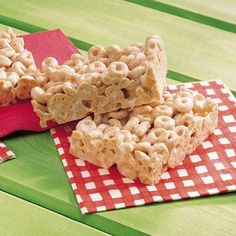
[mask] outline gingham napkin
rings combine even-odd
[[[14,153],[7,147],[6,146],[4,143],[0,142],[0,164],[4,162],[5,161],[12,159],[16,157]]]
[[[123,177],[114,166],[108,170],[96,167],[96,166],[85,161],[75,158],[69,154],[69,143],[68,138],[75,127],[76,122],[61,126],[51,129],[51,133],[58,151],[72,188],[79,205],[82,213],[86,213],[102,211],[142,205],[158,202],[178,200],[205,196],[223,193],[232,191],[236,191],[236,104],[233,96],[225,85],[220,81],[213,81],[209,82],[204,82],[183,84],[188,88],[198,91],[206,96],[212,97],[219,104],[219,120],[218,127],[212,135],[194,152],[185,158],[184,162],[176,168],[168,171],[163,174],[160,182],[154,186],[147,186],[138,182]],[[171,92],[176,92],[178,86],[170,85],[168,89]]]

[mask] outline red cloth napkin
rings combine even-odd
[[[6,147],[4,143],[0,142],[0,164],[5,161],[15,158],[15,154],[7,147]]]
[[[78,52],[76,48],[70,41],[63,33],[60,29],[50,31],[35,33],[21,36],[25,41],[25,48],[32,52],[37,66],[38,68],[42,68],[41,67],[42,60],[46,57],[52,56],[56,58],[60,64],[70,58],[71,54]],[[21,130],[42,131],[52,127],[57,124],[53,122],[48,122],[48,128],[42,129],[39,124],[39,119],[34,112],[30,101],[23,101],[18,103],[5,107],[0,108],[0,137],[3,137],[15,131]]]
[[[75,158],[69,154],[69,142],[68,138],[75,127],[76,122],[61,126],[51,129],[51,133],[63,164],[72,188],[79,205],[82,213],[96,212],[142,205],[158,202],[178,200],[205,196],[233,191],[236,191],[236,105],[234,97],[221,81],[214,81],[210,82],[206,82],[183,84],[188,88],[198,91],[206,96],[212,97],[219,105],[219,122],[218,127],[212,135],[190,155],[186,157],[183,163],[175,168],[164,173],[160,182],[154,186],[146,186],[138,181],[134,181],[126,178],[118,172],[116,167],[113,167],[108,170],[96,167],[96,166],[85,161]],[[168,87],[170,92],[176,92],[178,86],[172,85]]]

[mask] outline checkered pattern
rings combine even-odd
[[[184,163],[164,173],[160,182],[154,186],[147,186],[139,182],[128,179],[122,176],[117,170],[115,166],[108,170],[96,167],[96,166],[85,161],[75,158],[69,154],[69,143],[68,138],[75,127],[76,122],[54,128],[51,132],[66,172],[79,205],[82,213],[95,212],[148,204],[156,202],[168,201],[192,198],[228,192],[232,191],[236,191],[236,104],[233,96],[221,81],[206,82],[183,84],[188,88],[198,91],[206,96],[212,97],[219,104],[219,124],[213,135],[209,136],[207,140],[194,152],[185,158]],[[168,87],[170,92],[176,92],[178,86],[172,85]]]
[[[4,143],[0,142],[0,164],[3,163],[3,162],[13,158],[15,158],[15,154],[7,147],[6,147]]]

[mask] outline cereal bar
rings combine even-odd
[[[76,157],[86,160],[100,167],[107,168],[116,165],[121,174],[131,179],[138,179],[145,184],[156,184],[160,179],[161,174],[169,168],[174,168],[183,161],[186,155],[192,152],[213,132],[217,125],[218,117],[218,107],[216,103],[197,92],[192,91],[182,87],[175,95],[165,91],[162,97],[164,101],[160,104],[153,103],[136,107],[130,110],[126,109],[95,116],[96,117],[89,116],[79,122],[70,139],[70,153]]]
[[[11,28],[9,28],[5,31],[0,33],[0,106],[6,106],[14,102],[18,99],[22,100],[30,98],[31,89],[36,85],[35,79],[32,75],[36,72],[36,66],[34,62],[34,58],[30,52],[24,48],[24,42],[23,38],[17,37]]]
[[[46,58],[43,63],[43,72],[38,80],[42,81],[42,86],[34,88],[32,92],[34,110],[40,118],[42,127],[46,126],[48,120],[54,120],[60,124],[70,121],[84,118],[89,114],[95,114],[97,115],[105,113],[149,103],[155,100],[161,101],[163,92],[166,86],[166,75],[167,71],[166,60],[166,56],[163,43],[159,36],[152,36],[147,38],[144,44],[134,43],[123,49],[116,45],[112,45],[105,49],[98,45],[91,47],[88,53],[87,59],[83,58],[80,54],[73,54],[70,59],[63,65],[58,65],[57,61],[53,58]]]

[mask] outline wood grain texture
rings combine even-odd
[[[30,18],[30,23],[45,28],[53,28],[60,27],[70,36],[92,44],[97,43],[105,45],[115,42],[123,46],[132,41],[141,41],[149,34],[157,33],[161,35],[166,44],[169,62],[169,69],[201,80],[222,79],[232,89],[236,89],[236,83],[231,80],[235,73],[235,67],[236,35],[194,22],[188,21],[172,15],[160,12],[130,3],[116,0],[108,1],[101,0],[99,5],[94,0],[82,1],[70,1],[60,0],[56,5],[54,1],[43,2],[39,5],[37,0],[19,2],[16,0],[12,0],[3,5],[0,10],[1,15],[9,15],[13,17],[12,13],[17,5],[18,8],[14,15],[14,19],[19,19],[27,22]]]
[[[236,218],[236,193],[185,201],[166,203],[160,203],[148,206],[139,207],[100,213],[92,214],[83,216],[80,212],[63,168],[52,140],[48,132],[38,134],[23,132],[11,136],[4,140],[7,145],[16,153],[17,157],[14,161],[10,161],[0,166],[0,188],[8,192],[44,207],[76,220],[93,226],[108,233],[112,233],[118,235],[122,234],[133,235],[138,235],[138,231],[144,234],[159,235],[176,235],[176,231],[181,235],[210,235],[232,235],[236,234],[235,224]],[[138,230],[135,232],[131,230],[129,229]]]
[[[39,236],[43,235],[58,236],[62,236],[67,235],[74,236],[78,235],[83,236],[101,236],[106,234],[95,229],[82,224],[57,214],[48,210],[32,204],[28,202],[22,200],[13,196],[0,191],[0,212],[1,220],[0,235],[11,236],[16,236],[14,235],[23,236],[30,235]]]
[[[197,12],[192,11],[163,2],[152,0],[148,0],[144,1],[140,0],[125,0],[128,2],[136,4],[145,7],[169,14],[195,22],[212,27],[218,29],[222,30],[227,32],[236,33],[236,25],[232,23],[213,17],[201,14]]]
[[[205,1],[194,0],[188,1],[190,0],[158,0],[158,2],[168,3],[168,4],[195,12],[208,16],[236,24],[236,16],[235,11],[236,13],[236,7],[235,0],[203,0]]]
[[[9,136],[2,141],[16,154],[17,158],[13,161],[9,161],[0,166],[0,189],[4,191],[48,209],[60,214],[94,227],[105,232],[116,235],[124,234],[127,235],[145,235],[145,234],[129,227],[125,225],[96,214],[84,215],[81,214],[67,177],[49,132],[40,133],[26,132],[19,132]]]

